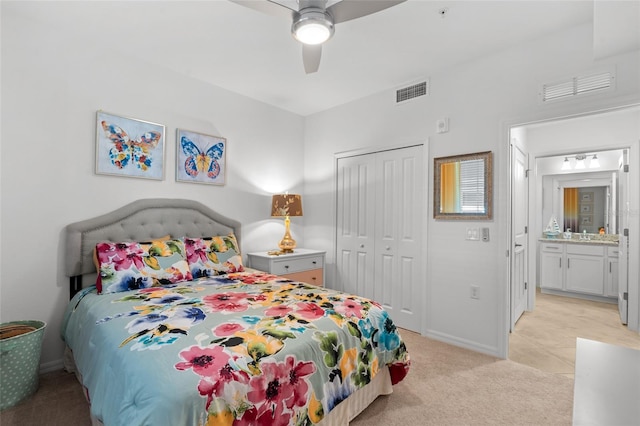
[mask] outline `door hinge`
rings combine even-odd
[[[525,226],[524,229],[524,233],[527,234],[528,232],[528,226]]]
[[[623,236],[628,237],[629,237],[629,230],[630,229],[626,228],[623,231]]]
[[[628,293],[626,292],[624,293],[623,294],[623,300],[627,301],[628,299]]]
[[[525,178],[528,178],[529,176],[530,169],[526,169],[525,172]]]
[[[628,173],[629,171],[629,165],[627,164],[623,166],[623,172]]]
[[[528,288],[528,283],[526,282],[524,282],[524,289],[527,290]]]

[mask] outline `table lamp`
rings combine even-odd
[[[302,216],[302,207],[301,196],[297,194],[277,194],[272,196],[272,217],[285,217],[285,233],[283,238],[278,245],[283,253],[292,253],[294,248],[296,247],[296,241],[291,237],[290,230],[290,216]]]

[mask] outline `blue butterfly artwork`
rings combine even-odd
[[[195,181],[209,183],[222,183],[224,162],[225,140],[221,138],[193,133],[179,132],[179,141],[182,154],[180,161],[184,158],[184,163],[180,165],[179,175],[190,178],[189,181]]]

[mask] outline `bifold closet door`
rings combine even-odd
[[[420,332],[423,279],[422,275],[423,209],[423,196],[424,190],[422,146],[410,147],[339,159],[338,164],[338,220],[337,257],[338,289],[370,298],[382,304],[398,326]]]
[[[353,157],[340,158],[338,162],[337,191],[337,251],[336,255],[337,279],[337,289],[350,293],[374,299],[374,258],[375,178],[375,154],[367,154]]]

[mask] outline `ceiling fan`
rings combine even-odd
[[[270,15],[288,17],[292,22],[291,31],[294,38],[302,43],[304,69],[307,74],[318,71],[322,52],[322,44],[332,37],[336,24],[369,15],[401,3],[407,0],[272,0],[229,0],[233,2]]]

